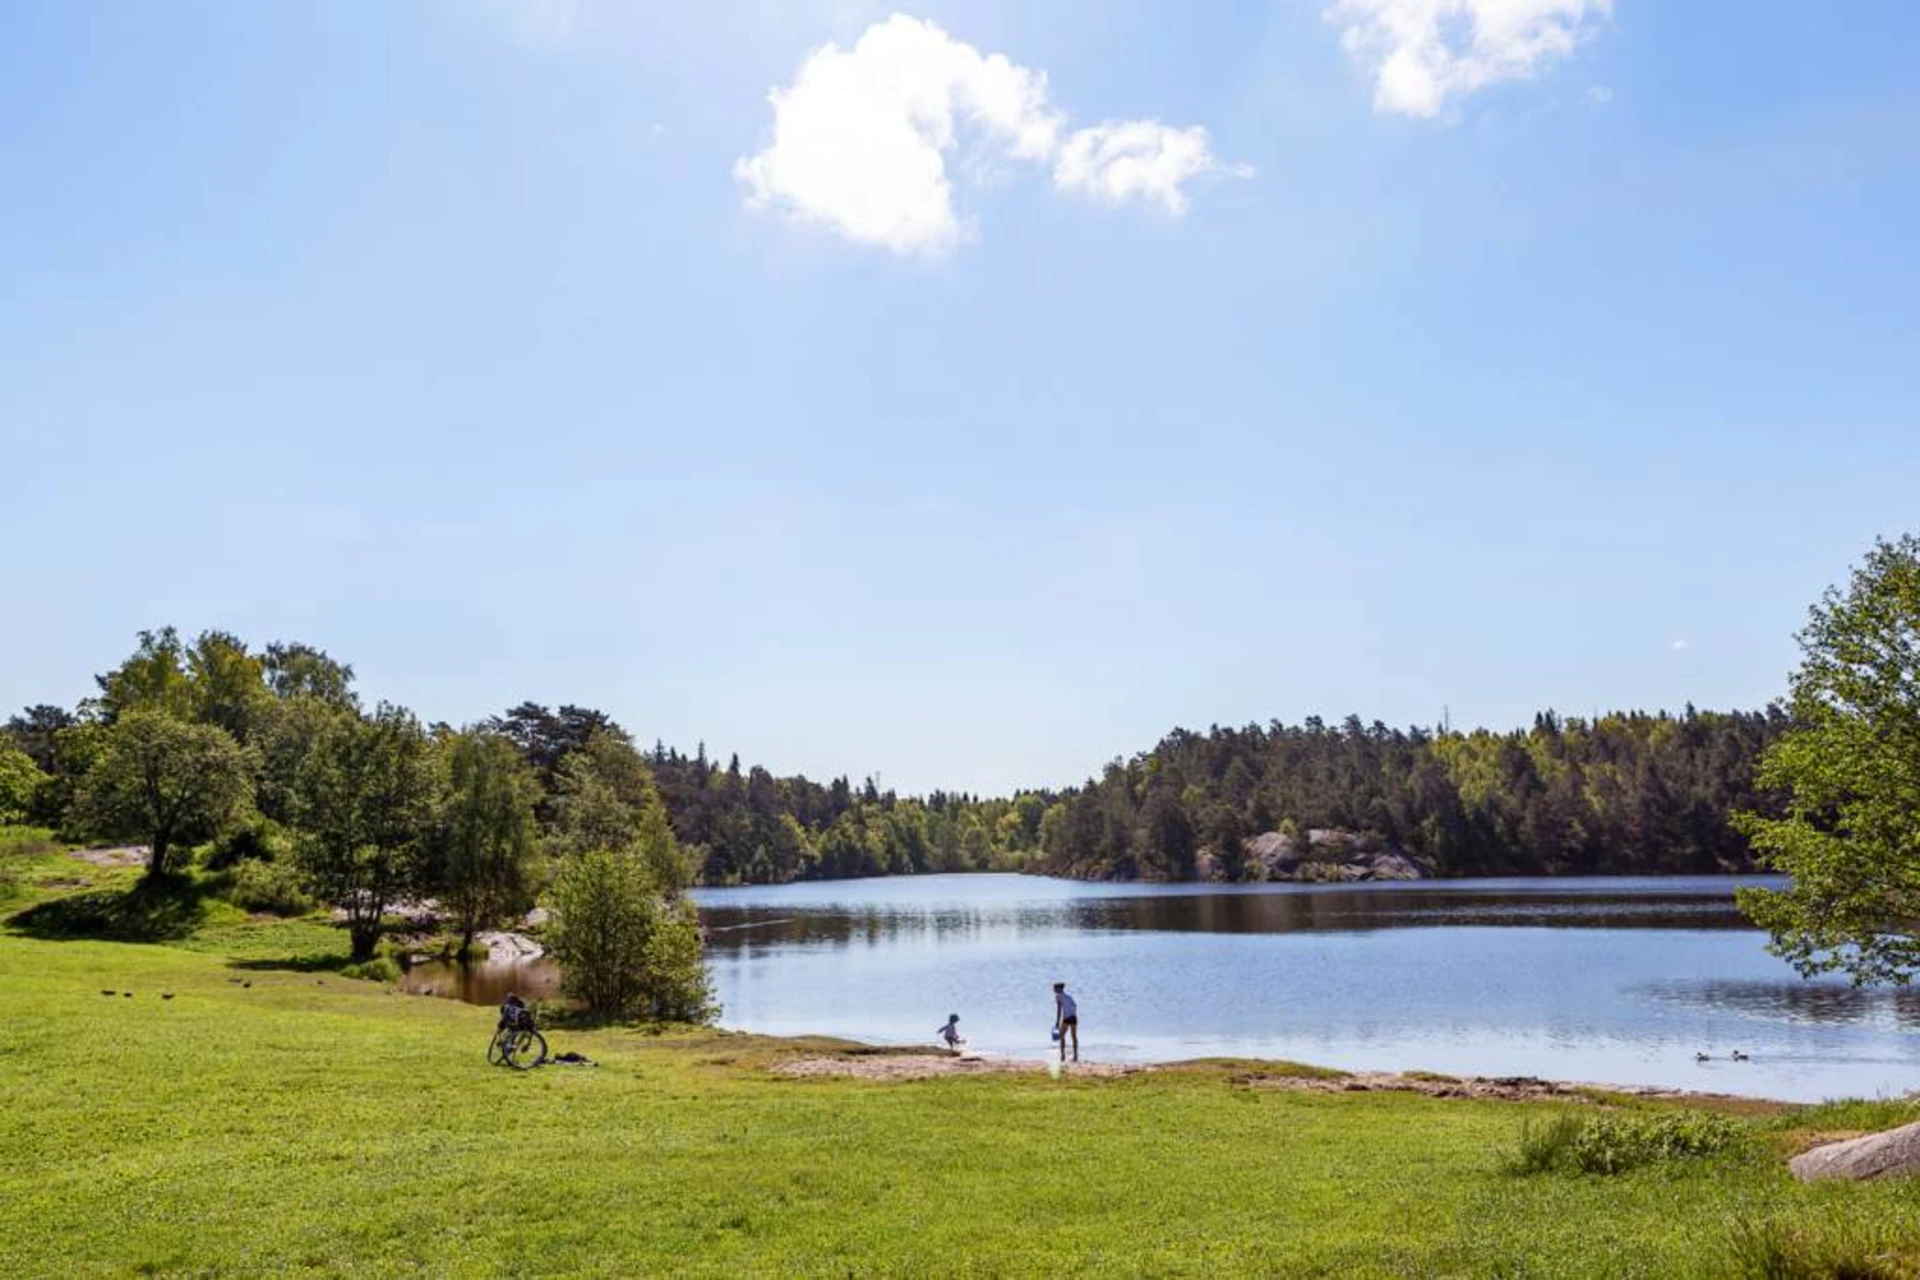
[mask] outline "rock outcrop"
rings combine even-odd
[[[1791,1159],[1789,1166],[1794,1176],[1804,1182],[1827,1180],[1867,1180],[1920,1173],[1920,1122],[1894,1129],[1817,1147]]]
[[[1244,847],[1248,879],[1270,881],[1349,882],[1421,880],[1430,877],[1431,869],[1421,860],[1403,850],[1391,847],[1367,833],[1313,828],[1302,839],[1286,832],[1269,832],[1246,840]]]

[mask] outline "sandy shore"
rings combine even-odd
[[[1062,1066],[1052,1059],[1031,1059],[864,1047],[836,1053],[798,1056],[779,1061],[769,1069],[776,1075],[797,1078],[841,1077],[891,1082],[958,1076],[1058,1074],[1064,1078],[1112,1078],[1145,1074],[1220,1070],[1231,1083],[1245,1087],[1331,1093],[1403,1092],[1435,1097],[1521,1101],[1600,1102],[1610,1096],[1711,1102],[1758,1107],[1781,1105],[1765,1099],[1658,1087],[1544,1080],[1532,1077],[1456,1076],[1425,1072],[1346,1072],[1240,1060],[1160,1064],[1068,1063]]]

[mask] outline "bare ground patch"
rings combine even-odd
[[[148,846],[132,845],[71,850],[70,857],[102,868],[113,868],[145,866],[151,854]]]
[[[917,1080],[938,1077],[1013,1074],[1048,1074],[1051,1065],[1044,1061],[972,1055],[954,1055],[923,1052],[855,1053],[786,1059],[769,1068],[776,1075],[798,1078],[845,1077],[883,1081]],[[1083,1062],[1065,1064],[1060,1073],[1071,1077],[1111,1078],[1139,1073],[1151,1069],[1140,1065]]]
[[[1151,1073],[1192,1074],[1199,1070],[1216,1069],[1228,1083],[1242,1087],[1325,1093],[1403,1092],[1438,1098],[1517,1101],[1548,1101],[1601,1104],[1632,1099],[1679,1101],[1703,1105],[1734,1104],[1769,1109],[1778,1106],[1751,1099],[1644,1086],[1614,1086],[1523,1077],[1453,1076],[1428,1072],[1345,1072],[1285,1063],[1200,1063],[1132,1064],[1083,1062],[1066,1064],[1060,1073],[1071,1077],[1112,1078]],[[842,1077],[888,1082],[957,1076],[1045,1074],[1055,1069],[1052,1061],[967,1054],[954,1055],[915,1049],[850,1046],[837,1052],[784,1058],[769,1065],[771,1074],[792,1078]]]
[[[1404,1092],[1439,1098],[1464,1098],[1485,1100],[1602,1103],[1616,1099],[1666,1100],[1699,1103],[1753,1104],[1758,1100],[1650,1086],[1624,1086],[1548,1080],[1534,1077],[1452,1076],[1422,1071],[1315,1074],[1252,1071],[1233,1074],[1232,1082],[1250,1087],[1331,1093]]]

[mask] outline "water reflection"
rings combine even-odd
[[[1700,1010],[1729,1011],[1756,1018],[1807,1025],[1889,1025],[1920,1030],[1920,992],[1912,989],[1874,990],[1796,980],[1776,982],[1702,979],[1647,984],[1639,990],[1656,1001]]]
[[[401,989],[412,993],[457,999],[471,1004],[498,1005],[510,993],[518,993],[523,999],[534,1000],[556,997],[560,990],[560,970],[550,958],[486,960],[476,964],[430,961],[414,965],[402,976]]]
[[[1007,938],[1051,930],[1185,932],[1221,934],[1344,933],[1424,927],[1496,927],[1730,930],[1751,928],[1737,910],[1727,886],[1714,890],[1662,891],[1636,896],[1629,891],[1606,897],[1591,891],[1419,889],[1374,887],[1313,892],[1217,893],[1156,893],[1146,896],[1102,896],[1034,902],[839,904],[796,913],[793,906],[729,906],[716,895],[708,896],[702,911],[711,950],[756,954],[774,946],[878,944],[896,940],[966,941],[990,934]]]

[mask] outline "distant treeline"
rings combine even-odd
[[[1349,718],[1337,729],[1320,722],[1175,732],[1146,754],[1109,765],[1100,779],[1063,795],[1043,821],[1043,855],[1033,869],[1080,878],[1185,880],[1205,874],[1234,881],[1252,873],[1244,841],[1269,830],[1300,836],[1317,828],[1364,833],[1417,857],[1439,876],[1711,873],[1752,868],[1747,842],[1728,822],[1734,810],[1778,811],[1780,800],[1755,789],[1758,755],[1788,727],[1784,712],[1699,712],[1690,706],[1681,714],[1614,713],[1591,721],[1539,714],[1530,730],[1507,733],[1400,730]]]
[[[1179,732],[1078,788],[989,799],[945,791],[911,799],[843,776],[824,783],[667,748],[638,749],[627,731],[598,709],[526,703],[460,730],[441,724],[406,730],[447,748],[457,739],[510,744],[529,778],[538,851],[563,858],[570,849],[626,840],[648,803],[663,804],[677,848],[668,859],[701,884],[729,884],[980,870],[1036,870],[1077,877],[1127,879],[1256,878],[1246,847],[1249,838],[1278,831],[1299,841],[1318,828],[1358,834],[1412,855],[1437,875],[1683,873],[1749,868],[1747,842],[1728,825],[1733,810],[1776,811],[1777,800],[1754,790],[1756,757],[1787,726],[1783,713],[1613,714],[1591,722],[1542,713],[1530,730],[1510,733],[1398,730],[1357,720]],[[80,838],[118,838],[140,828],[111,820],[126,807],[76,803],[102,791],[101,754],[119,719],[135,708],[196,729],[198,750],[235,776],[230,795],[179,829],[194,841],[264,822],[298,836],[314,779],[310,749],[331,717],[370,722],[352,691],[353,669],[304,644],[275,644],[254,652],[236,637],[211,631],[188,643],[170,629],[141,635],[135,654],[97,680],[98,693],[71,708],[39,704],[11,718],[0,737],[0,821],[30,819]],[[412,724],[398,707],[378,712]]]
[[[723,766],[708,757],[703,744],[691,757],[657,743],[644,758],[669,813],[677,840],[696,865],[701,884],[719,885],[902,874],[1020,869],[1038,852],[1043,818],[1053,797],[1045,792],[1022,792],[1010,799],[984,799],[939,790],[923,798],[903,798],[868,779],[856,787],[844,775],[824,784],[801,776],[777,777],[761,766],[743,768],[736,754]],[[544,779],[551,780],[563,760],[598,732],[628,735],[602,711],[568,705],[553,709],[525,702],[485,724],[513,741]]]

